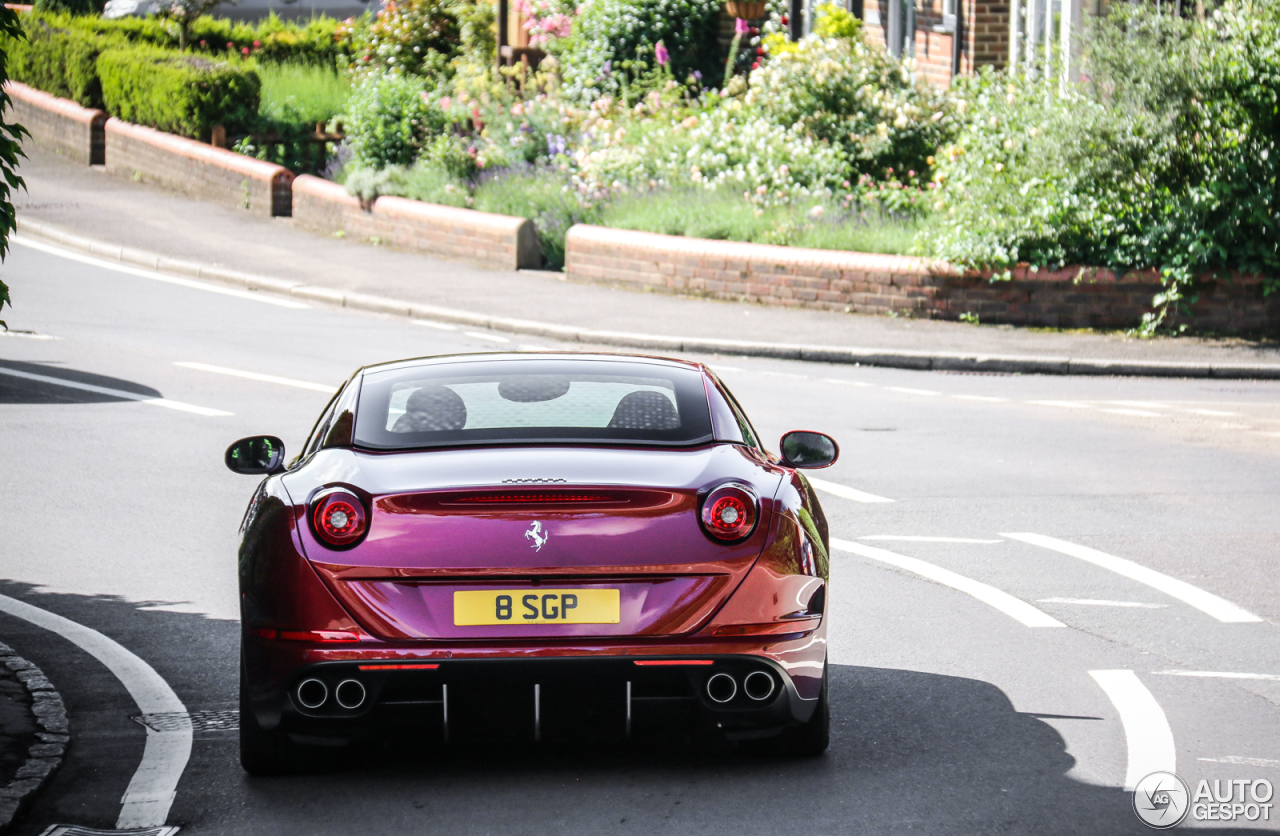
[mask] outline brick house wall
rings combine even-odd
[[[959,34],[960,40],[959,75],[971,75],[984,65],[1002,69],[1006,62],[1008,49],[1010,2],[1005,0],[958,0]],[[916,64],[923,76],[933,84],[944,87],[950,84],[953,74],[953,46],[956,35],[942,30],[943,17],[942,0],[915,0],[917,4],[914,38]],[[863,15],[864,29],[869,40],[887,47],[890,0],[864,0]]]

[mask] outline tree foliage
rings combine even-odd
[[[20,146],[21,139],[29,134],[18,124],[5,121],[5,115],[11,104],[10,98],[3,85],[8,81],[7,56],[4,50],[4,44],[24,37],[17,12],[7,7],[0,7],[0,32],[4,37],[0,42],[0,176],[0,261],[7,255],[10,235],[16,230],[16,214],[11,198],[13,190],[25,187],[24,181],[17,172],[18,159],[23,155]],[[0,280],[0,311],[11,302],[7,285]],[[0,327],[7,329],[7,325],[0,319]]]

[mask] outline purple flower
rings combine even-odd
[[[735,34],[739,36],[748,34],[750,28],[749,23],[747,20],[740,18],[736,18],[735,27]]]
[[[611,60],[604,62],[603,69],[603,74],[608,77],[612,71],[612,64]]]
[[[655,46],[655,58],[659,66],[666,66],[669,61],[669,53],[663,42],[660,39]]]
[[[702,73],[696,69],[693,73],[694,78],[700,83],[702,80]]]

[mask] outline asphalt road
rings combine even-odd
[[[362,363],[429,354],[547,346],[555,343],[333,309],[107,266],[18,245],[3,266],[18,302],[4,317],[25,335],[0,336],[0,579],[0,592],[99,631],[155,667],[195,719],[195,743],[167,820],[191,834],[491,833],[495,834],[1056,833],[1145,833],[1131,809],[1126,774],[1150,765],[1174,768],[1194,791],[1201,779],[1280,780],[1280,383],[944,374],[710,357],[768,439],[794,428],[824,429],[842,442],[842,460],[819,476],[834,538],[831,625],[833,743],[826,757],[808,762],[696,747],[416,751],[401,745],[356,753],[339,773],[252,780],[239,770],[232,718],[237,676],[236,530],[254,482],[226,471],[221,451],[238,436],[273,432],[296,451],[333,388]],[[54,823],[113,828],[147,740],[134,698],[111,670],[55,633],[0,613],[0,637],[42,668],[67,700],[74,738],[67,762],[16,832],[35,835]],[[1197,823],[1204,828],[1280,828],[1274,808],[1268,822]]]

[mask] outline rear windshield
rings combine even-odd
[[[589,360],[541,360],[529,359],[435,364],[366,373],[360,393],[354,441],[357,446],[376,449],[400,449],[484,443],[592,442],[686,445],[710,442],[712,430],[702,375],[696,370],[671,366]]]

